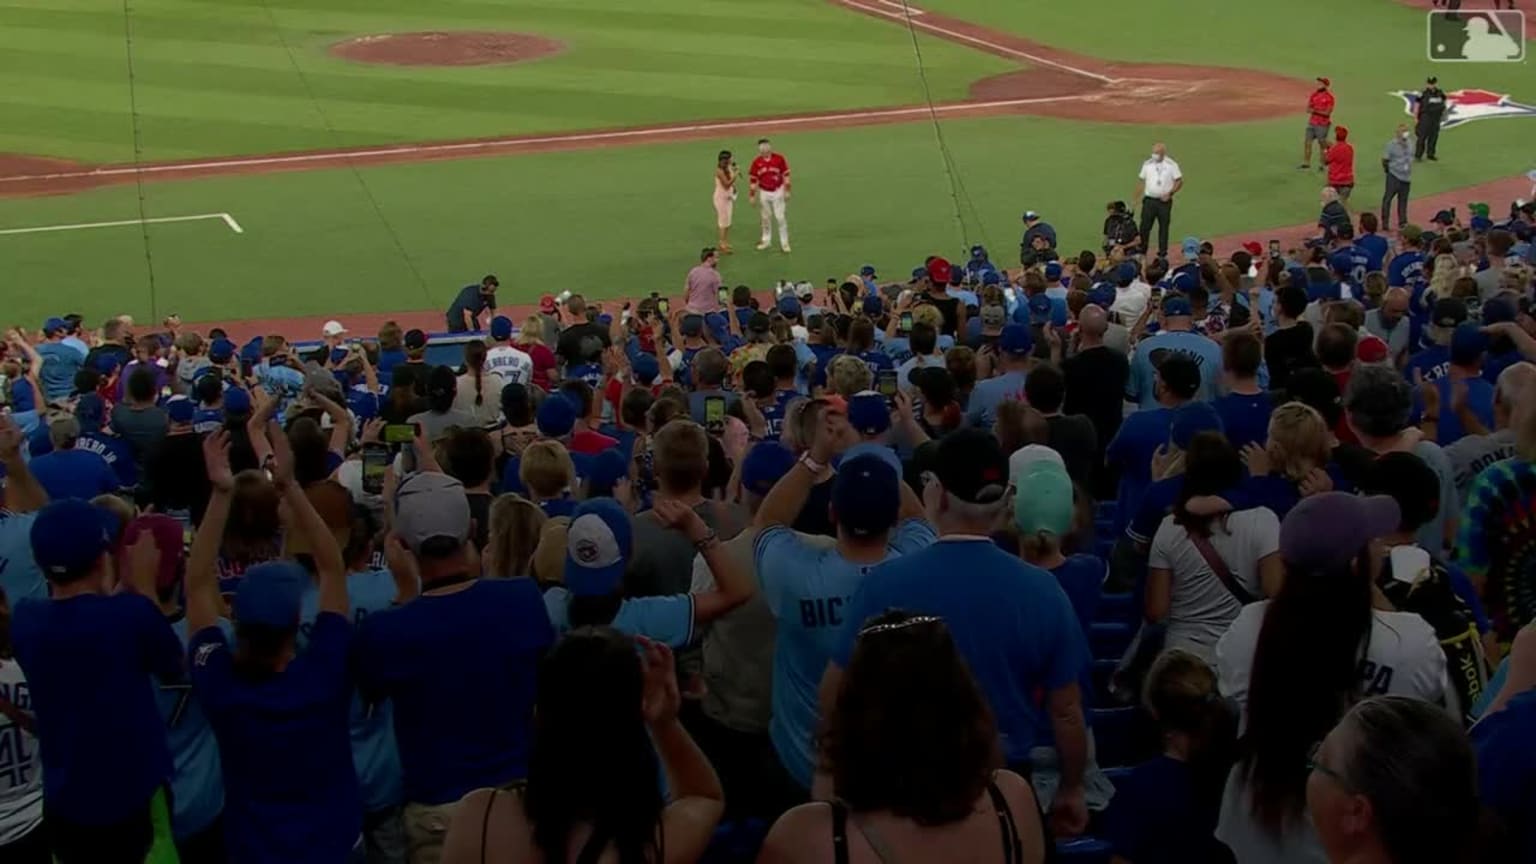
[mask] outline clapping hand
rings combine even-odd
[[[221,429],[203,438],[202,446],[206,470],[210,483],[215,490],[226,493],[232,491],[234,481],[229,459],[229,433]]]
[[[639,635],[636,640],[641,652],[644,685],[642,701],[642,712],[647,724],[657,726],[675,721],[681,706],[681,696],[677,680],[673,653],[668,646]]]

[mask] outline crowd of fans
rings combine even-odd
[[[320,347],[300,352],[278,333],[239,346],[222,332],[60,318],[7,334],[0,441],[0,862],[157,862],[1011,862],[1448,862],[1536,860],[1536,317],[1532,243],[1536,208],[1526,203],[1505,223],[1445,221],[1383,237],[1369,212],[1299,249],[1216,249],[1191,237],[1172,261],[1138,256],[1121,243],[1063,260],[1038,226],[1029,267],[1005,273],[978,246],[963,264],[933,257],[896,282],[868,267],[824,287],[784,283],[767,298],[744,286],[600,308],[578,295],[545,298],[526,321],[495,317],[454,367],[428,364],[429,335],[390,324],[365,341],[328,321]]]

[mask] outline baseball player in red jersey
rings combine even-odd
[[[755,201],[760,207],[762,235],[757,250],[765,250],[771,245],[773,224],[777,219],[781,250],[786,253],[790,252],[790,246],[786,212],[786,204],[790,194],[790,169],[784,157],[773,151],[770,141],[765,138],[758,141],[759,154],[749,166],[749,201]]]
[[[1330,89],[1332,81],[1324,76],[1316,79],[1320,86],[1311,94],[1308,100],[1309,119],[1304,140],[1304,161],[1298,167],[1299,171],[1310,169],[1313,142],[1318,141],[1320,157],[1328,146],[1328,136],[1331,124],[1331,118],[1335,105],[1335,99]]]

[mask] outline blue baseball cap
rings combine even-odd
[[[236,387],[230,387],[224,392],[223,405],[226,415],[236,415],[249,413],[253,409],[249,393],[244,389]]]
[[[794,295],[785,295],[777,300],[777,308],[780,313],[789,318],[796,318],[800,316],[802,309],[799,301]]]
[[[876,296],[866,296],[862,303],[862,311],[866,316],[877,317],[883,312],[883,305],[880,297]]]
[[[984,246],[978,245],[973,245],[970,249],[970,258],[977,260],[981,260],[987,258],[987,252]]]
[[[105,404],[103,399],[94,393],[80,395],[76,403],[75,416],[81,432],[85,434],[98,432],[102,429],[105,419]]]
[[[51,317],[46,319],[42,326],[42,330],[45,336],[51,336],[57,332],[66,331],[68,328],[68,322],[59,317]]]
[[[1328,258],[1328,265],[1331,271],[1337,275],[1349,275],[1353,269],[1354,263],[1352,257],[1346,252],[1343,251],[1335,253]]]
[[[631,362],[631,370],[636,381],[644,385],[651,385],[660,376],[660,367],[658,358],[654,355],[649,353],[639,353]]]
[[[916,282],[928,278],[928,271],[926,267],[916,267],[911,272],[911,281]]]
[[[881,434],[890,428],[889,410],[884,396],[874,391],[865,391],[849,397],[847,401],[848,407],[847,416],[850,424],[859,434],[867,437]]]
[[[164,408],[168,415],[170,422],[178,424],[187,424],[192,422],[195,406],[194,402],[186,396],[174,396],[165,402]]]
[[[228,363],[235,355],[238,347],[231,340],[222,338],[212,340],[209,346],[208,353],[209,359],[216,363]]]
[[[1135,264],[1127,261],[1120,264],[1116,269],[1116,280],[1127,282],[1134,281],[1137,275],[1137,269]]]
[[[577,419],[577,409],[570,399],[559,393],[554,393],[545,398],[538,408],[536,422],[538,433],[548,438],[560,438],[570,434]]]
[[[1037,212],[1032,210],[1026,210],[1022,217],[1023,221],[1031,221],[1040,218]]]
[[[1487,351],[1489,339],[1478,324],[1467,322],[1457,326],[1453,332],[1450,348],[1451,362],[1458,365],[1468,365],[1477,361],[1479,357]]]
[[[598,497],[611,496],[613,488],[619,481],[628,478],[630,461],[621,449],[614,447],[600,452],[592,460],[585,473],[590,496]]]
[[[1044,275],[1047,281],[1059,281],[1061,278],[1063,267],[1058,261],[1053,261],[1046,264],[1044,270]]]
[[[329,354],[329,359],[332,364],[337,364],[343,362],[349,356],[350,352],[348,349],[338,347],[331,350]]]
[[[597,498],[580,503],[574,510],[567,533],[567,552],[564,571],[565,586],[573,596],[602,596],[619,592],[632,546],[632,531],[630,517],[616,501],[610,498]]]
[[[757,495],[766,495],[778,481],[793,468],[797,458],[795,453],[776,440],[762,441],[753,446],[743,459],[741,470],[741,480],[743,487]]]
[[[258,564],[247,569],[237,585],[232,605],[233,616],[238,623],[259,625],[280,630],[295,629],[299,623],[302,598],[309,576],[302,566],[292,560],[273,560]]]
[[[1200,247],[1200,242],[1199,238],[1191,236],[1184,239],[1181,246],[1184,257],[1189,258],[1194,258],[1198,255]]]
[[[1309,290],[1310,286],[1309,278],[1305,269],[1300,267],[1292,267],[1287,270],[1288,287],[1306,292]]]
[[[859,272],[861,276],[868,277],[872,277],[876,275],[876,269],[871,265],[866,264],[862,266]]]
[[[1188,317],[1192,315],[1192,308],[1188,299],[1180,294],[1171,294],[1164,299],[1162,306],[1162,310],[1165,317]]]
[[[704,317],[697,314],[685,314],[680,321],[679,326],[681,334],[685,337],[697,337],[702,336],[704,329]]]
[[[48,503],[38,513],[31,527],[29,536],[33,560],[46,577],[61,578],[77,577],[89,572],[103,554],[111,550],[120,527],[117,517],[109,511],[78,498],[66,498]]]
[[[1002,284],[1003,280],[1002,275],[996,270],[988,269],[981,272],[981,285],[997,285]]]
[[[718,342],[725,342],[730,333],[728,319],[724,313],[715,312],[706,314],[703,318],[704,325],[709,331],[713,339]]]
[[[490,334],[493,340],[502,341],[511,338],[513,331],[513,323],[509,317],[497,315],[493,318],[490,324]]]
[[[998,347],[1004,353],[1015,355],[1028,355],[1033,349],[1033,340],[1030,325],[1011,323],[1004,326],[999,336]]]
[[[875,454],[863,453],[842,459],[837,470],[831,496],[832,511],[839,530],[856,537],[872,537],[887,531],[895,525],[900,507],[900,472],[892,468],[887,460]]]
[[[1223,432],[1223,425],[1220,417],[1209,402],[1190,402],[1175,410],[1170,429],[1170,443],[1181,450],[1187,450],[1192,440],[1197,434],[1208,431]]]
[[[1472,232],[1477,233],[1484,233],[1492,229],[1494,224],[1490,218],[1482,216],[1473,216],[1469,221],[1469,227]]]
[[[1092,288],[1088,295],[1088,302],[1107,310],[1116,301],[1117,295],[1114,287],[1106,283],[1100,283]]]
[[[253,365],[260,362],[262,358],[262,353],[263,337],[257,336],[248,341],[239,351],[241,359]]]
[[[121,364],[118,358],[112,354],[103,352],[97,355],[94,362],[94,366],[97,371],[104,376],[109,376],[120,367]]]

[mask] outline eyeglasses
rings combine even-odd
[[[1320,773],[1332,779],[1346,789],[1352,789],[1352,785],[1343,774],[1322,763],[1319,758],[1323,742],[1319,741],[1313,744],[1308,750],[1306,764],[1309,771]]]

